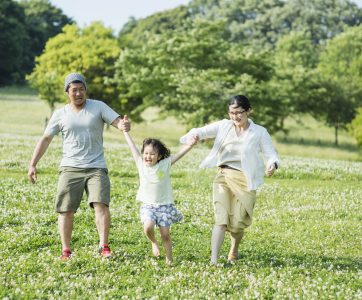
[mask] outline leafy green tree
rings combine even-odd
[[[277,43],[273,55],[273,60],[275,72],[273,77],[268,86],[268,91],[274,98],[278,100],[279,106],[277,113],[280,119],[293,115],[303,113],[310,113],[316,110],[315,102],[318,102],[321,90],[320,84],[315,75],[315,68],[318,61],[318,55],[319,51],[317,45],[313,44],[309,33],[301,32],[293,32],[280,38]]]
[[[132,109],[135,114],[158,101],[166,113],[174,112],[187,124],[199,124],[220,117],[220,101],[211,102],[211,99],[224,98],[234,90],[248,91],[247,86],[252,87],[250,94],[259,106],[254,116],[261,124],[266,124],[276,130],[283,128],[285,118],[291,115],[306,112],[324,120],[331,126],[336,127],[336,143],[338,139],[338,129],[344,126],[351,116],[350,110],[340,109],[337,116],[333,110],[338,108],[333,103],[337,97],[346,96],[341,87],[333,87],[317,66],[321,49],[325,41],[341,33],[349,26],[359,25],[362,15],[362,10],[350,1],[318,0],[297,1],[267,0],[192,0],[187,8],[181,7],[140,20],[132,19],[122,30],[119,37],[121,47],[125,48],[118,63],[116,80],[119,84],[122,103]],[[261,71],[267,66],[273,65],[275,72],[267,71],[265,77],[246,70],[245,55],[250,46],[254,54],[253,60],[258,52],[264,53],[266,49],[273,49],[268,55],[260,54]],[[218,45],[210,43],[207,37],[197,36],[198,41],[194,41],[191,33],[197,31],[197,18],[201,18],[207,22],[220,21],[216,36],[205,30],[204,35],[209,35]],[[202,106],[203,96],[207,94],[205,86],[212,96],[208,104],[215,108],[214,113]],[[349,99],[340,100],[344,107],[350,108]],[[230,57],[235,47],[238,57],[239,61]],[[198,55],[207,44],[206,55]],[[162,52],[172,56],[173,60],[165,58]],[[186,56],[177,51],[178,47],[183,49]],[[261,57],[269,59],[271,63],[265,63]],[[223,59],[221,64],[215,56]],[[230,66],[230,60],[236,67]]]
[[[0,3],[0,86],[3,85],[10,84],[20,79],[19,69],[21,69],[24,52],[23,46],[26,40],[25,17],[23,9],[17,2],[10,0],[1,0]]]
[[[362,105],[362,24],[361,26],[350,28],[333,39],[329,41],[324,51],[322,52],[320,60],[319,68],[323,75],[327,77],[335,83],[340,85],[343,89],[346,96],[357,107]]]
[[[74,72],[80,72],[85,76],[89,85],[88,94],[90,98],[103,100],[116,109],[118,104],[116,86],[106,79],[113,76],[114,72],[114,64],[119,55],[119,48],[111,29],[106,28],[100,23],[96,22],[82,29],[75,25],[66,25],[61,33],[50,39],[47,43],[44,51],[40,56],[36,58],[36,65],[33,72],[27,78],[33,87],[38,90],[40,98],[47,101],[52,111],[56,102],[64,102],[66,98],[63,91],[63,84],[65,76],[69,73]]]
[[[351,124],[348,125],[348,128],[352,136],[357,140],[357,143],[361,149],[362,147],[362,107],[360,107],[357,111],[355,118],[352,120]]]
[[[160,34],[166,31],[179,29],[186,25],[185,21],[189,18],[190,14],[188,8],[185,6],[179,6],[177,8],[156,13],[146,18],[138,20],[132,18],[124,25],[119,34],[118,38],[121,48],[130,48],[142,45],[145,39],[147,39],[150,34]]]
[[[345,128],[348,123],[354,118],[356,109],[362,105],[362,26],[358,26],[347,30],[328,42],[325,49],[321,54],[318,66],[318,71],[322,79],[326,91],[325,95],[320,99],[323,106],[320,116],[325,119],[327,123],[335,128],[336,134],[336,143],[338,143],[337,137],[339,128]]]
[[[279,0],[236,0],[232,1],[220,0],[194,0],[189,3],[190,10],[193,16],[200,16],[209,20],[217,20],[222,19],[226,20],[231,39],[234,41],[242,41],[247,42],[259,47],[274,46],[280,37],[292,31],[302,31],[310,34],[313,42],[317,44],[342,32],[346,26],[355,26],[360,24],[362,17],[362,10],[357,7],[357,5],[347,0],[336,1],[334,0],[304,0],[306,1],[294,0],[285,1]]]
[[[71,24],[73,23],[72,19],[63,14],[62,10],[54,6],[47,0],[22,0],[18,3],[23,7],[25,14],[25,20],[27,35],[27,42],[23,46],[25,50],[23,58],[24,60],[22,68],[23,75],[31,72],[35,64],[35,57],[41,54],[48,39],[58,34],[66,24]]]
[[[175,116],[189,126],[199,126],[216,119],[226,117],[226,99],[230,96],[237,93],[246,93],[251,97],[255,108],[255,118],[263,124],[270,126],[270,130],[277,130],[277,123],[267,112],[273,111],[273,101],[265,97],[265,83],[272,77],[272,69],[268,62],[268,56],[256,53],[240,44],[228,42],[225,38],[225,24],[221,22],[209,22],[195,19],[181,28],[165,31],[160,34],[150,34],[141,47],[123,50],[117,63],[115,81],[120,89],[120,101],[130,111],[130,115],[135,119],[148,106],[158,106],[164,114]]]
[[[349,124],[355,115],[355,106],[346,95],[344,90],[342,86],[330,80],[330,78],[319,77],[319,97],[320,97],[318,102],[314,102],[316,107],[311,113],[318,119],[324,120],[327,125],[334,128],[335,132],[335,145],[338,145],[338,140],[339,130],[346,128],[347,124]]]

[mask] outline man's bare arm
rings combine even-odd
[[[32,157],[29,167],[28,173],[28,177],[31,183],[35,183],[37,178],[37,171],[36,166],[39,161],[46,151],[53,138],[53,136],[49,135],[43,135],[43,136],[39,141],[36,146],[34,151]]]

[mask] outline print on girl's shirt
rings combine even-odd
[[[163,179],[165,175],[164,171],[160,170],[158,171],[157,172],[157,176],[159,180],[162,180]]]

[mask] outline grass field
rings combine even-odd
[[[210,248],[209,243],[213,219],[211,196],[211,185],[215,170],[199,170],[198,165],[209,149],[201,144],[172,168],[172,180],[176,205],[184,213],[184,221],[172,227],[175,265],[169,268],[164,261],[152,257],[149,244],[143,235],[138,215],[138,205],[135,201],[138,179],[136,169],[122,135],[112,129],[105,133],[105,151],[112,184],[111,205],[112,223],[110,240],[115,256],[110,260],[101,260],[96,252],[98,242],[94,222],[94,215],[84,202],[76,215],[72,242],[75,255],[69,262],[63,263],[57,259],[60,253],[60,241],[57,230],[57,215],[52,211],[57,179],[57,169],[61,153],[61,141],[56,137],[39,165],[38,184],[30,185],[26,177],[27,167],[34,147],[43,130],[45,117],[50,113],[47,106],[26,91],[17,98],[17,90],[0,90],[0,229],[0,248],[2,256],[0,263],[0,299],[169,299],[362,299],[361,236],[362,162],[353,140],[344,133],[341,134],[341,147],[333,148],[333,131],[307,118],[308,126],[304,127],[291,120],[289,137],[278,135],[274,137],[283,161],[282,167],[273,178],[269,179],[258,192],[254,221],[240,247],[241,260],[231,267],[213,267],[208,264]],[[175,151],[178,147],[177,139],[186,129],[173,120],[153,121],[150,116],[145,124],[134,125],[132,132],[137,142],[150,135],[160,137]],[[229,243],[227,238],[222,249],[222,262],[226,262]]]

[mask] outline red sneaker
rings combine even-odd
[[[104,257],[107,258],[111,257],[112,253],[109,247],[109,245],[105,244],[99,247],[99,254]]]
[[[65,261],[69,260],[70,259],[72,254],[71,255],[71,250],[69,249],[64,249],[62,252],[61,256],[59,258],[60,260]]]

